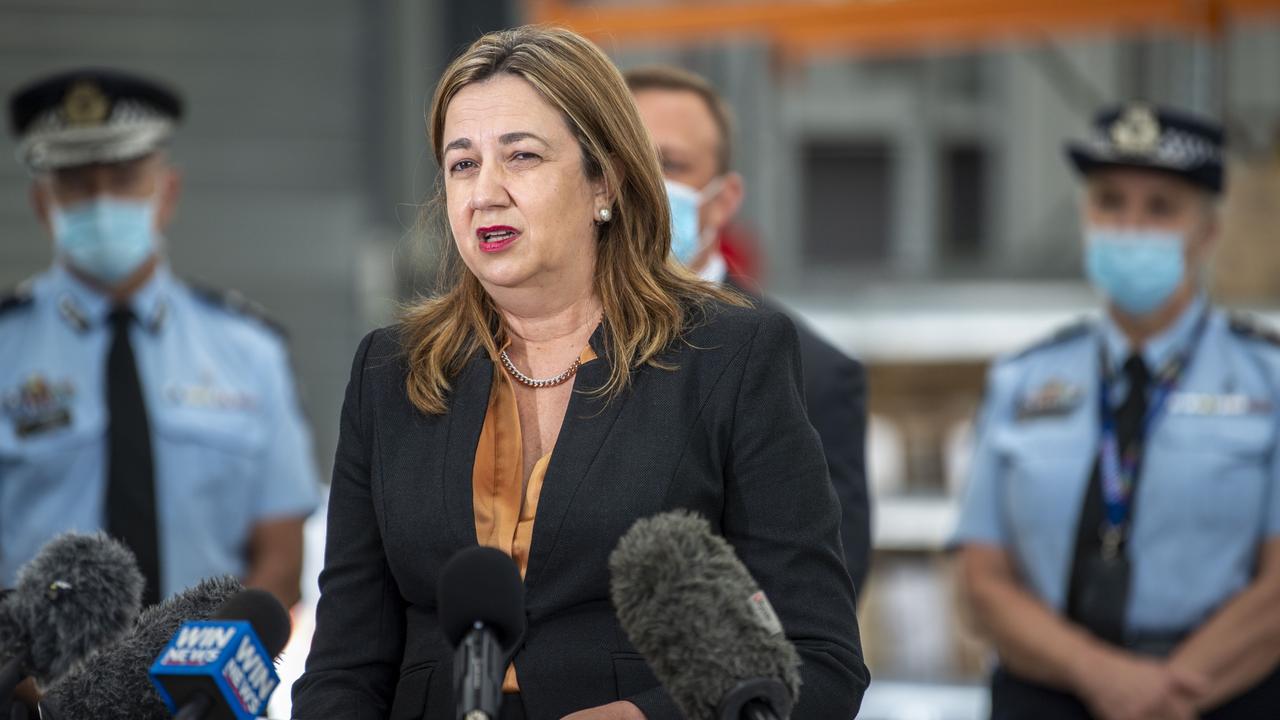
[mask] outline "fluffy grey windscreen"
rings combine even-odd
[[[777,678],[787,686],[794,701],[800,691],[799,659],[758,586],[729,543],[713,533],[706,519],[678,510],[638,521],[620,540],[610,559],[612,601],[625,632],[689,720],[712,720],[722,697],[740,681],[755,678]]]
[[[167,720],[170,716],[149,678],[148,672],[154,660],[180,626],[187,621],[209,619],[231,597],[243,589],[239,581],[230,576],[208,579],[187,590],[145,610],[140,614],[131,632],[112,645],[101,648],[47,689],[42,702],[55,720]]]
[[[94,650],[117,639],[130,629],[140,610],[143,580],[133,555],[124,545],[102,533],[88,534],[66,533],[47,543],[34,558],[20,569],[15,590],[4,598],[7,613],[25,634],[26,670],[43,685],[48,685],[69,670],[73,664]]]

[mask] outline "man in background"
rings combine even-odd
[[[9,111],[19,159],[32,174],[31,207],[53,240],[54,265],[0,301],[0,585],[13,585],[17,569],[60,532],[105,530],[130,546],[147,581],[143,602],[153,603],[212,575],[231,574],[274,593],[288,606],[299,598],[303,521],[317,505],[318,487],[309,433],[300,409],[283,338],[253,307],[237,295],[194,290],[172,274],[165,259],[164,233],[174,216],[182,182],[164,150],[183,112],[175,92],[151,80],[111,70],[77,70],[37,80],[10,96]]]
[[[735,216],[744,196],[743,178],[732,169],[732,117],[726,103],[704,78],[675,67],[649,66],[623,73],[645,124],[656,145],[672,204],[673,222],[673,253],[690,269],[710,282],[724,283],[760,300],[758,293],[730,275],[716,238]],[[865,471],[866,392],[864,368],[797,321],[804,374],[805,396],[810,420],[821,437],[832,481],[842,506],[841,532],[847,569],[859,593],[868,571],[870,550],[869,504]]]

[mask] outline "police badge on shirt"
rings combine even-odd
[[[13,424],[15,436],[22,438],[38,435],[69,426],[72,420],[70,405],[75,393],[74,386],[69,380],[51,381],[38,374],[33,374],[17,388],[0,394],[0,412]]]
[[[1035,419],[1067,416],[1079,407],[1084,398],[1084,389],[1079,385],[1055,378],[1031,390],[1018,401],[1016,408],[1016,417],[1019,422]]]

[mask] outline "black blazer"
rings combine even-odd
[[[803,322],[795,322],[803,369],[804,392],[808,417],[821,439],[831,482],[841,503],[841,536],[847,568],[857,593],[861,593],[870,565],[871,543],[869,498],[865,464],[865,441],[867,421],[865,369],[861,363],[848,356],[819,336]],[[747,284],[730,276],[725,284],[777,310]]]
[[[678,370],[639,369],[628,392],[610,401],[583,391],[602,386],[609,374],[608,353],[600,330],[590,341],[600,360],[581,367],[540,496],[525,581],[529,630],[514,659],[528,716],[540,720],[627,698],[654,720],[681,716],[619,625],[609,599],[608,555],[634,520],[679,507],[702,513],[731,544],[767,594],[803,661],[803,686],[795,718],[853,718],[868,682],[856,623],[853,589],[838,548],[840,513],[816,434],[805,417],[796,331],[788,319],[773,311],[714,306],[684,342],[664,356]],[[305,675],[293,686],[295,718],[452,719],[452,652],[437,623],[435,582],[440,568],[457,550],[477,544],[471,498],[473,459],[490,392],[493,364],[483,353],[473,358],[456,379],[448,413],[424,416],[405,397],[406,363],[394,330],[382,329],[367,335],[357,352],[345,398],[329,505],[327,544],[315,633]]]

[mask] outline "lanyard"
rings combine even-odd
[[[1147,409],[1141,423],[1138,435],[1130,445],[1127,452],[1121,457],[1114,410],[1109,403],[1114,375],[1107,356],[1105,342],[1101,344],[1100,414],[1102,431],[1099,452],[1101,484],[1106,520],[1102,533],[1102,553],[1110,561],[1117,557],[1127,529],[1134,486],[1140,472],[1145,443],[1150,430],[1181,378],[1202,338],[1209,314],[1207,306],[1196,322],[1190,342],[1156,374]]]

